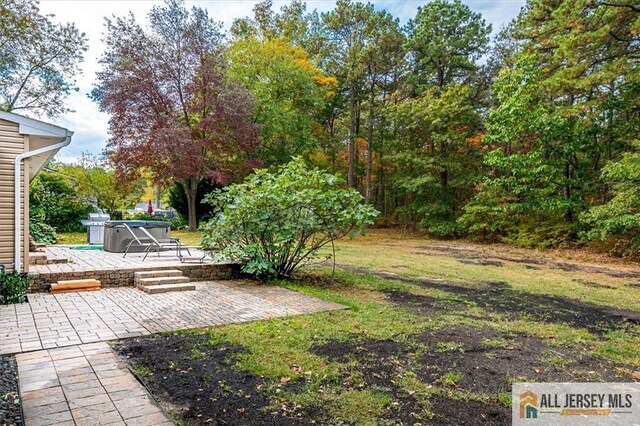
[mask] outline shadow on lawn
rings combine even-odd
[[[625,329],[631,325],[640,325],[640,312],[599,305],[588,304],[564,297],[537,294],[513,289],[507,284],[503,282],[485,282],[475,286],[464,286],[438,280],[419,278],[406,278],[395,274],[375,271],[363,268],[345,265],[341,265],[340,268],[354,272],[366,274],[386,279],[444,291],[464,301],[475,303],[478,307],[499,313],[509,314],[537,321],[552,323],[565,323],[572,327],[584,328],[593,333],[601,335],[613,330]]]

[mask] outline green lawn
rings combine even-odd
[[[177,230],[171,230],[171,236],[180,239],[181,243],[186,244],[190,246],[199,246],[201,242],[202,238],[202,233],[199,231]]]
[[[177,230],[172,230],[171,233],[172,237],[178,238],[183,243],[188,245],[199,246],[202,239],[202,235],[199,231]],[[63,245],[86,244],[87,242],[87,233],[57,233],[58,239],[57,244]]]
[[[87,244],[87,232],[81,233],[57,233],[57,244],[62,245],[68,245]]]
[[[225,371],[248,375],[254,379],[253,391],[267,399],[261,408],[278,420],[299,417],[338,424],[411,424],[448,419],[454,423],[464,421],[465,407],[472,405],[477,415],[500,422],[508,420],[511,381],[640,381],[640,274],[611,259],[597,266],[589,253],[545,253],[494,246],[442,242],[378,231],[369,236],[337,244],[338,271],[332,284],[329,279],[331,272],[326,265],[311,266],[302,280],[272,283],[347,306],[345,310],[223,326],[178,334],[174,337],[197,338],[197,343],[186,343],[184,362],[202,358],[210,365],[217,365]],[[152,371],[161,364],[135,366],[150,373],[144,378],[166,403],[176,403],[158,389],[172,384],[175,377],[159,379]],[[195,369],[171,367],[181,379],[191,371],[197,387],[211,386],[211,378]],[[245,395],[248,404],[256,398],[232,381],[221,379],[225,394]],[[571,263],[572,256],[592,263]],[[229,409],[245,410],[241,402]],[[631,318],[628,324],[620,318]],[[184,420],[178,412],[178,423]]]

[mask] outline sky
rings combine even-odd
[[[75,132],[71,144],[57,155],[57,159],[64,162],[73,162],[85,151],[95,155],[102,153],[108,139],[108,115],[99,111],[96,104],[88,98],[87,94],[91,91],[95,80],[95,74],[100,68],[98,61],[104,50],[104,45],[101,40],[104,29],[104,17],[122,16],[132,12],[140,22],[145,22],[148,11],[155,5],[163,4],[161,1],[145,0],[41,0],[40,7],[42,13],[53,14],[52,21],[61,23],[74,22],[81,32],[85,33],[88,40],[89,49],[81,66],[83,73],[77,77],[77,86],[79,90],[67,98],[67,104],[74,112],[68,113],[54,120],[56,124]],[[488,23],[492,24],[494,33],[514,19],[525,2],[524,0],[501,0],[495,1],[461,0],[476,12],[480,12]],[[222,22],[225,29],[229,28],[234,19],[252,15],[252,8],[256,2],[249,0],[232,1],[228,0],[208,0],[206,1],[186,1],[186,6],[190,8],[195,5],[206,8],[213,19]],[[371,1],[377,9],[384,9],[401,20],[402,25],[415,16],[418,7],[429,2],[424,0],[395,1],[391,0],[379,1]],[[307,1],[307,10],[329,11],[333,8],[335,1],[329,0]],[[289,2],[273,0],[274,10]]]

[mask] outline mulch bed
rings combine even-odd
[[[0,425],[14,425],[19,426],[23,425],[23,421],[19,395],[18,390],[18,385],[17,366],[14,357],[6,357],[2,356],[0,360]]]
[[[142,366],[153,374],[140,378],[153,395],[161,400],[164,406],[170,408],[172,413],[188,425],[297,425],[312,424],[304,419],[309,413],[301,412],[295,413],[295,417],[284,416],[280,410],[268,410],[270,400],[258,390],[267,384],[262,378],[236,369],[233,365],[234,358],[245,350],[241,347],[221,344],[209,346],[205,337],[185,335],[172,335],[124,340],[115,345],[114,350],[130,364]]]

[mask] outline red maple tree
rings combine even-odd
[[[261,164],[253,155],[258,148],[260,127],[253,121],[254,99],[251,94],[227,78],[222,54],[220,26],[208,18],[206,10],[195,7],[188,12],[181,1],[171,0],[162,7],[154,7],[149,14],[149,30],[145,31],[135,20],[133,15],[106,21],[106,43],[108,47],[101,60],[102,70],[97,73],[97,83],[91,95],[101,108],[112,116],[109,121],[110,137],[106,150],[119,173],[127,177],[137,177],[142,169],[150,170],[158,182],[177,182],[183,187],[188,203],[190,229],[196,230],[196,195],[199,182],[207,178],[223,184],[235,179]]]

